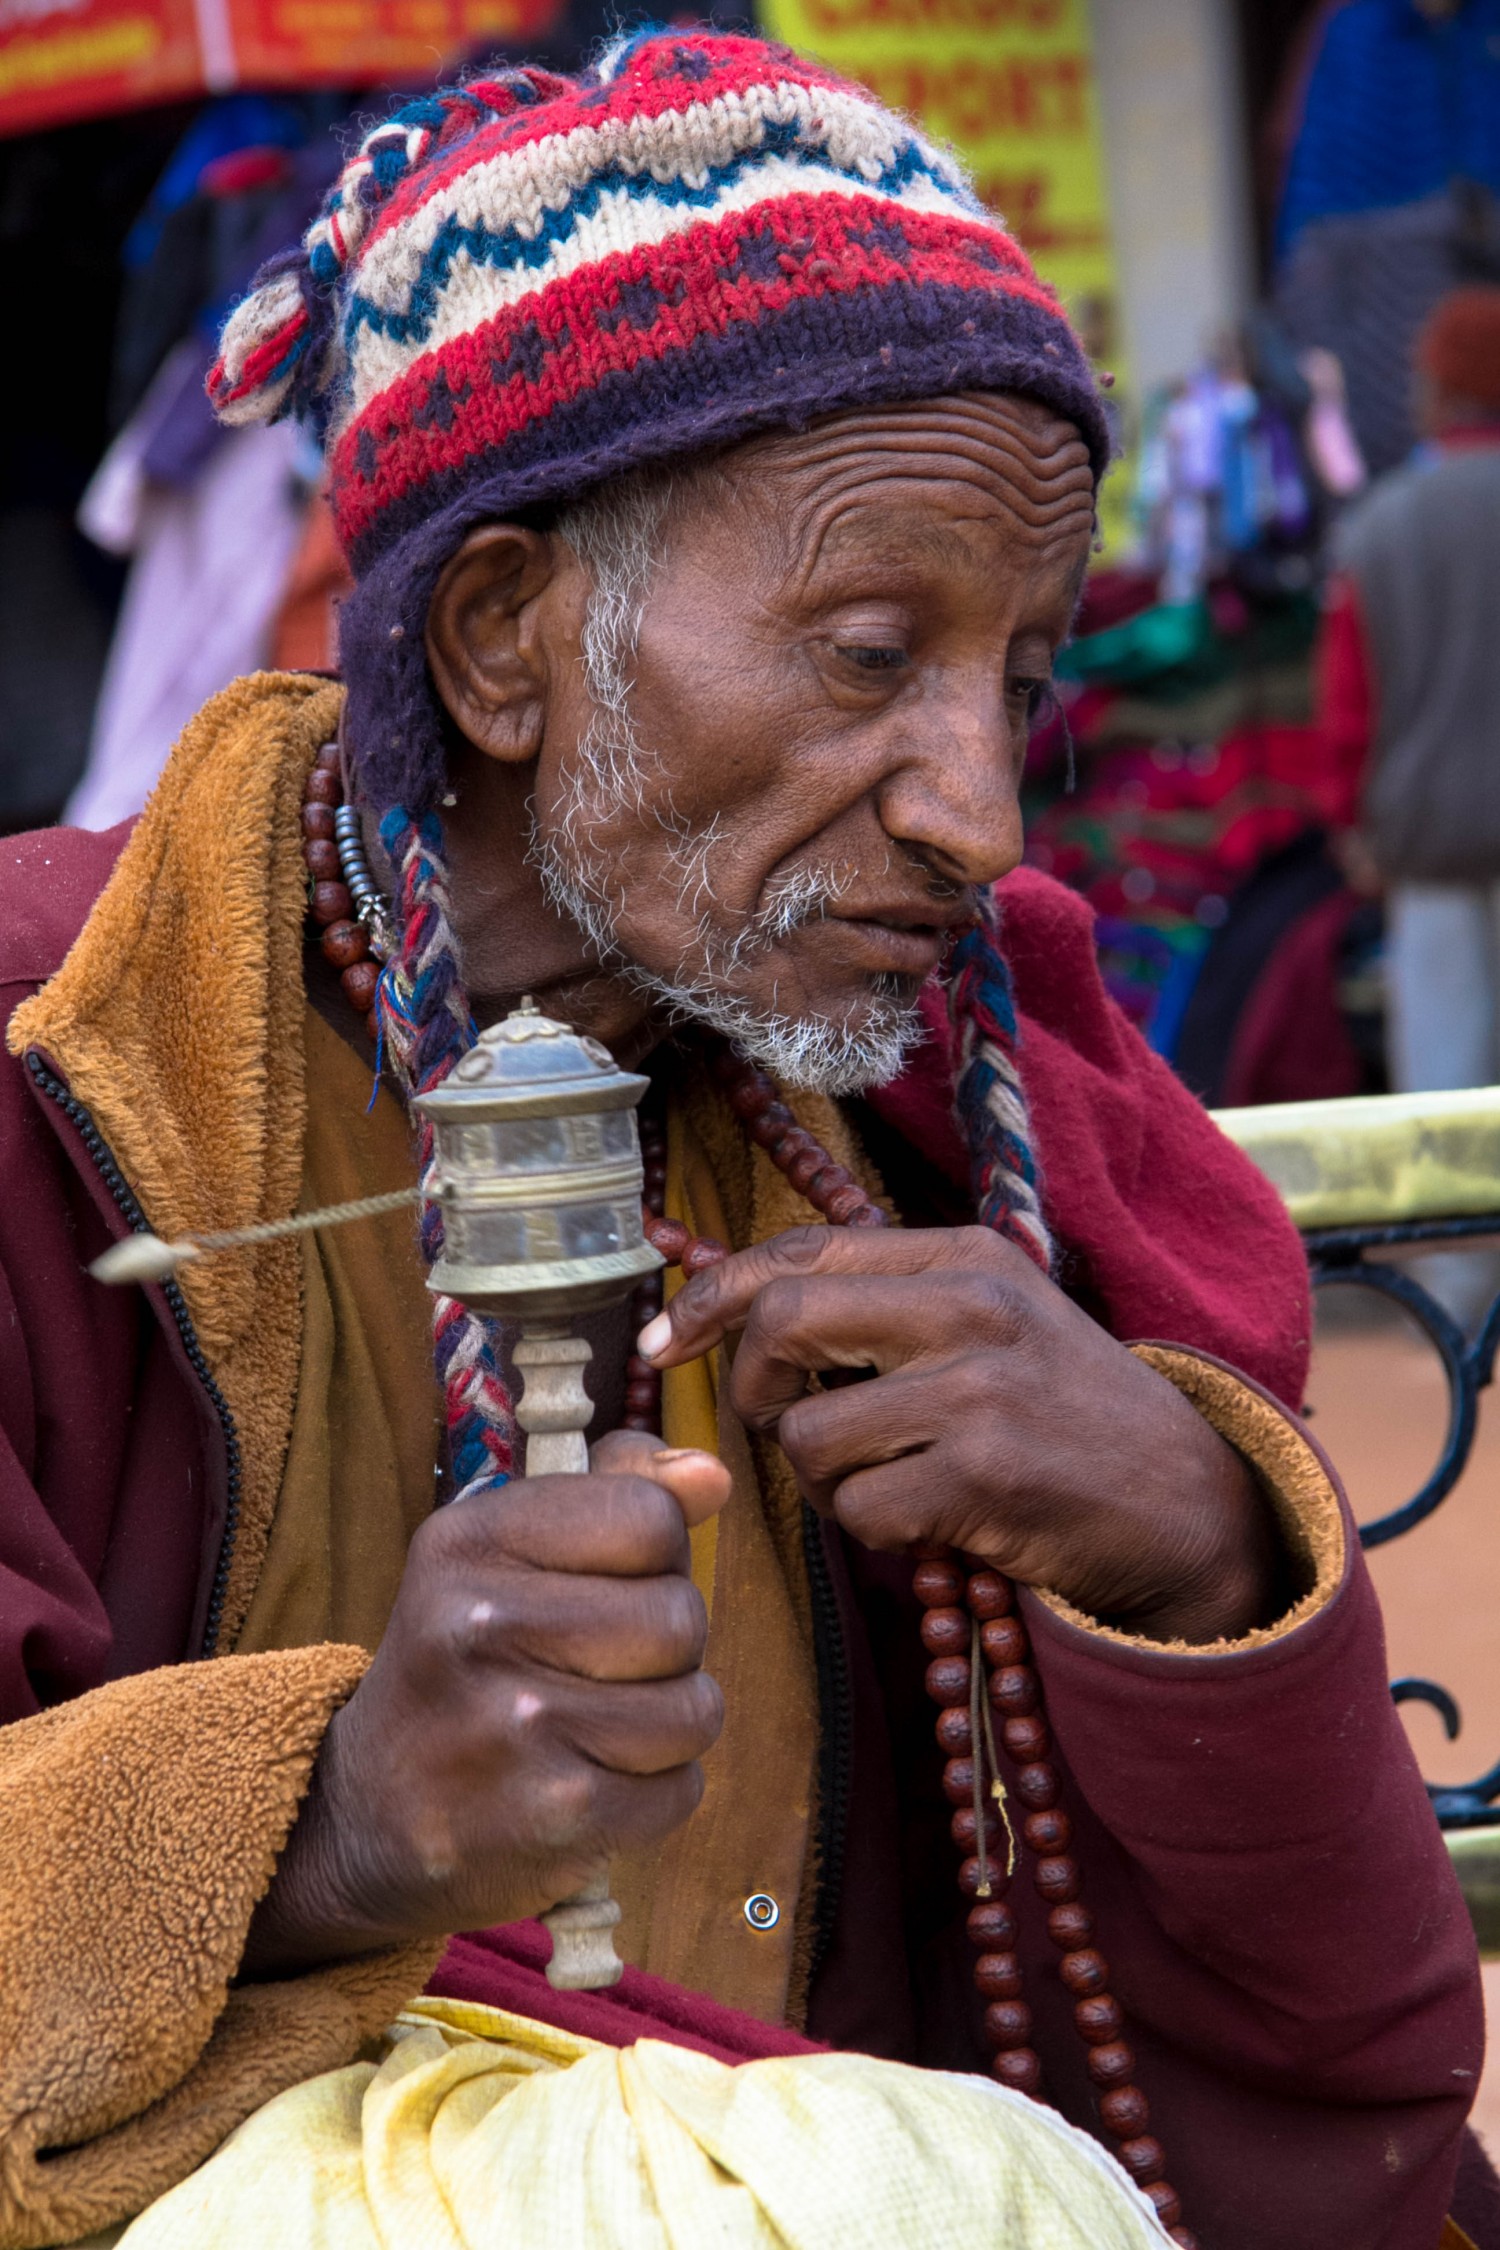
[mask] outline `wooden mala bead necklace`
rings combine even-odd
[[[1018,1922],[1003,1896],[1014,1878],[1014,1837],[1004,1862],[997,1854],[1002,1828],[1010,1835],[995,1732],[1012,1768],[1009,1789],[1022,1808],[1021,1831],[1064,1985],[1073,1997],[1073,2017],[1116,2158],[1142,2189],[1179,2250],[1197,2250],[1196,2238],[1181,2224],[1181,2200],[1166,2178],[1166,2153],[1153,2135],[1122,2008],[1109,1989],[1109,1964],[1094,1946],[1095,1918],[1081,1899],[1081,1881],[1043,1709],[1042,1690],[1010,1580],[937,1545],[917,1548],[913,1588],[924,1609],[920,1633],[929,1657],[926,1691],[939,1708],[936,1729],[954,1842],[964,1854],[957,1880],[970,1905],[967,1921],[994,2078],[1013,2089],[1038,2097],[1043,2078],[1017,1950]],[[795,1118],[767,1074],[723,1049],[713,1065],[732,1109],[789,1182],[834,1225],[878,1227],[889,1223],[886,1214]],[[692,1275],[730,1255],[726,1246],[663,1217],[667,1145],[660,1115],[642,1110],[646,1235],[666,1261]],[[649,1363],[634,1354],[627,1365],[626,1428],[660,1430],[661,1377]],[[638,1329],[662,1308],[660,1273],[637,1290],[630,1314]]]
[[[1043,2077],[1017,1949],[1018,1922],[1004,1895],[1013,1881],[1016,1857],[996,1736],[1011,1767],[1009,1790],[1022,1809],[1021,1838],[1034,1857],[1031,1870],[1099,2100],[1099,2114],[1120,2163],[1143,2190],[1179,2250],[1197,2250],[1196,2238],[1181,2224],[1181,2200],[1166,2179],[1166,2153],[1153,2135],[1122,2008],[1109,1989],[1110,1966],[1094,1945],[1095,1919],[1084,1903],[1037,1673],[1010,1580],[943,1547],[925,1544],[915,1550],[914,1590],[923,1607],[921,1637],[929,1657],[925,1685],[938,1710],[936,1731],[954,1843],[963,1854],[957,1884],[970,1903],[967,1924],[994,2078],[1015,2090],[1039,2097]],[[380,961],[394,950],[394,936],[364,855],[338,743],[320,748],[304,794],[302,828],[310,911],[348,999],[378,1037],[374,1006]],[[766,1073],[722,1048],[712,1066],[733,1111],[790,1184],[834,1226],[881,1227],[888,1216],[793,1114]],[[664,1216],[667,1134],[659,1110],[640,1111],[645,1235],[666,1262],[690,1276],[728,1257],[728,1247]],[[625,1428],[656,1434],[661,1428],[661,1374],[634,1353],[627,1363]],[[637,1289],[629,1310],[635,1333],[662,1309],[661,1272]],[[1010,1845],[1003,1863],[997,1852],[1003,1831]]]
[[[340,744],[332,741],[320,747],[305,786],[301,815],[303,857],[309,880],[309,912],[321,931],[321,951],[339,973],[344,994],[364,1020],[372,1041],[378,1041],[379,1030],[375,1005],[381,963],[394,951],[394,936],[363,852],[357,807],[350,801]]]

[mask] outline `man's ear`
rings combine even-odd
[[[444,567],[429,605],[425,649],[438,696],[463,735],[483,752],[505,762],[528,762],[540,752],[547,698],[547,675],[539,625],[540,598],[553,582],[555,548],[545,533],[503,523],[483,526],[470,533]]]

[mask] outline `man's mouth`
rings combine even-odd
[[[953,924],[893,917],[884,912],[861,916],[841,912],[829,916],[824,926],[844,933],[837,949],[864,971],[924,981],[939,965],[951,940]]]

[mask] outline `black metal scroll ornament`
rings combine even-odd
[[[1308,1233],[1306,1245],[1314,1287],[1341,1285],[1367,1288],[1398,1303],[1424,1333],[1442,1364],[1450,1394],[1448,1427],[1439,1460],[1421,1488],[1402,1505],[1359,1529],[1362,1544],[1370,1549],[1405,1535],[1433,1514],[1456,1486],[1470,1458],[1477,1424],[1479,1393],[1492,1382],[1500,1334],[1500,1294],[1491,1302],[1472,1340],[1467,1338],[1447,1309],[1403,1267],[1368,1258],[1367,1251],[1400,1247],[1460,1245],[1500,1235],[1500,1216],[1343,1228]],[[1456,1786],[1425,1785],[1441,1826],[1449,1830],[1493,1825],[1500,1792],[1499,1761],[1474,1781]],[[1446,1688],[1422,1678],[1406,1676],[1391,1683],[1395,1702],[1422,1701],[1440,1712],[1448,1740],[1457,1739],[1462,1722],[1458,1704]]]

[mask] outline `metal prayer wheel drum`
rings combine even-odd
[[[561,1318],[622,1301],[663,1259],[644,1239],[641,1214],[642,1166],[635,1109],[649,1081],[621,1070],[603,1045],[545,1016],[529,1001],[483,1033],[441,1087],[414,1100],[434,1126],[435,1162],[426,1193],[443,1212],[445,1250],[429,1276],[429,1287],[490,1316],[525,1322]]]

